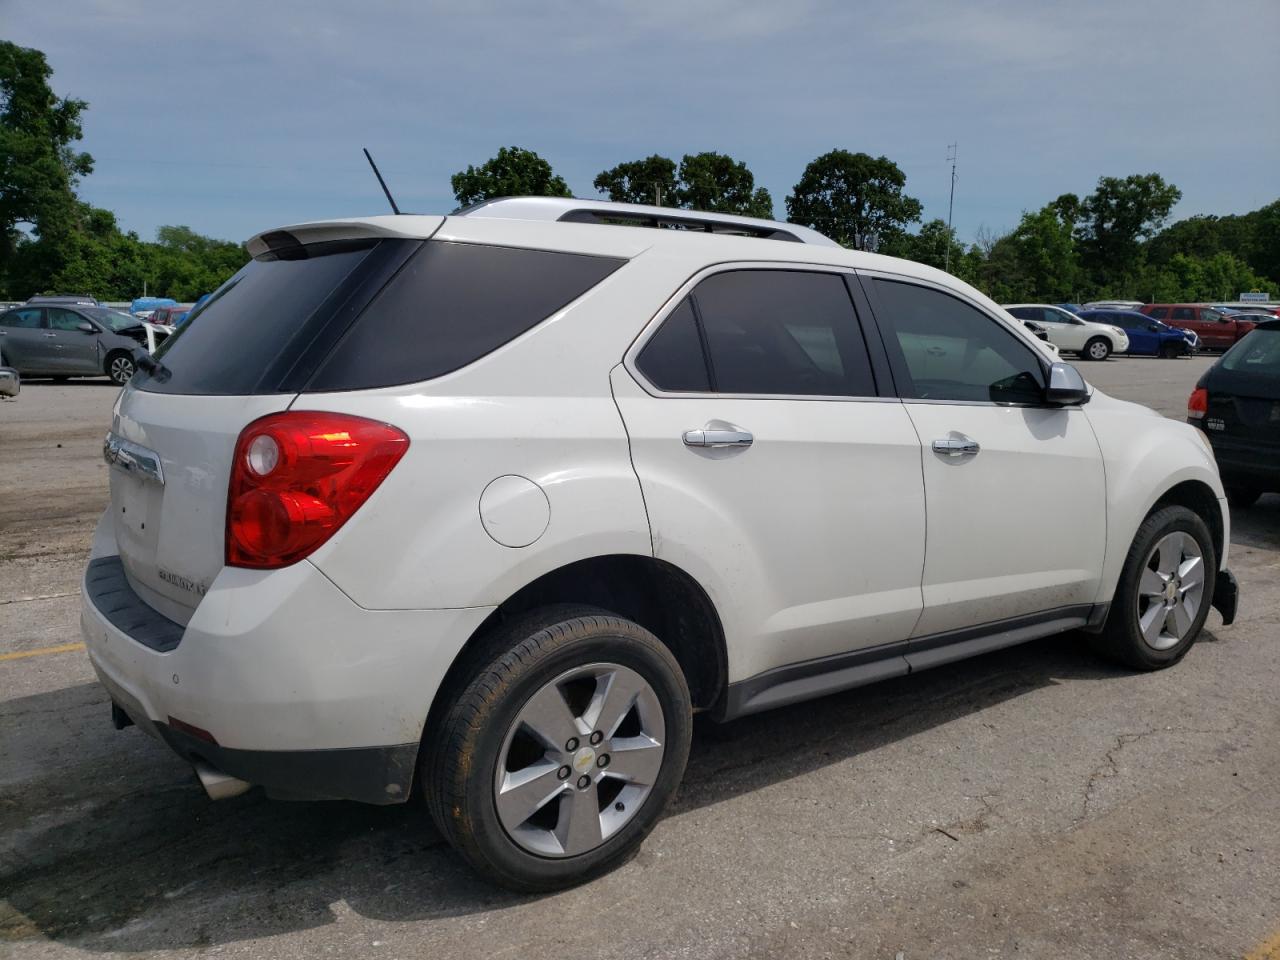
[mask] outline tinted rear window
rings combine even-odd
[[[1221,361],[1221,369],[1232,373],[1261,376],[1274,381],[1273,393],[1280,397],[1280,330],[1266,329],[1256,329],[1243,338],[1224,355]]]
[[[429,240],[385,287],[318,370],[305,389],[312,392],[363,389],[428,380],[464,367],[527,331],[591,289],[625,262],[619,259],[536,250]]]
[[[139,372],[135,385],[150,392],[211,395],[244,395],[277,392],[276,385],[264,380],[291,340],[318,309],[366,259],[375,244],[330,244],[293,249],[290,254],[251,261],[214,293],[201,309],[165,341],[155,354],[169,372],[167,377]]]

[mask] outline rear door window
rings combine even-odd
[[[705,334],[714,389],[719,393],[779,395],[875,396],[875,386],[866,347],[845,282],[839,274],[780,270],[741,270],[716,274],[699,283],[694,292],[694,300]]]
[[[1195,320],[1194,311],[1191,307],[1177,307],[1172,309],[1172,320],[1176,322],[1190,322]]]
[[[686,298],[666,319],[640,352],[636,361],[639,371],[661,390],[671,392],[710,392],[710,377],[691,299]]]
[[[1163,320],[1168,319],[1169,311],[1169,307],[1154,307],[1149,311],[1148,315],[1156,319]]]
[[[0,316],[0,326],[19,329],[37,329],[41,327],[42,320],[40,308],[19,308],[7,312]]]
[[[861,327],[841,274],[790,270],[744,270],[725,271],[707,278],[671,313],[642,349],[636,360],[637,369],[659,389],[678,392],[710,392],[759,396],[876,396],[876,388]]]

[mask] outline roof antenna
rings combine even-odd
[[[365,155],[394,213],[399,215],[401,212],[396,203],[370,153],[367,148],[362,148]]]

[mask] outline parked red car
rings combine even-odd
[[[1204,349],[1226,350],[1256,327],[1256,322],[1237,316],[1232,317],[1215,308],[1199,304],[1148,304],[1139,308],[1140,312],[1178,328],[1193,331],[1198,335]]]

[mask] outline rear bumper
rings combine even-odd
[[[413,611],[370,611],[359,607],[306,561],[278,571],[223,570],[185,627],[173,624],[139,601],[126,621],[115,608],[130,597],[104,598],[87,576],[82,583],[82,631],[92,665],[113,700],[138,726],[162,739],[182,756],[289,798],[343,798],[387,804],[407,799],[426,716],[439,684],[461,647],[488,614],[489,608]],[[182,633],[170,650],[159,650],[143,642],[166,624]]]
[[[1240,441],[1219,432],[1205,430],[1224,481],[1243,480],[1264,486],[1269,489],[1280,490],[1280,446],[1262,441]]]

